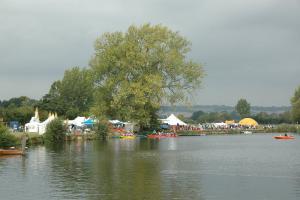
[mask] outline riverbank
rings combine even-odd
[[[33,145],[38,145],[43,144],[45,143],[45,139],[44,135],[40,135],[37,133],[32,133],[19,132],[15,133],[9,133],[10,137],[14,137],[16,138],[16,142],[10,146],[20,146],[21,144],[21,139],[23,135],[26,135],[27,139],[26,145],[30,146]],[[93,140],[97,139],[97,135],[94,133],[88,133],[90,134],[78,135],[73,135],[75,134],[65,136],[65,141],[85,140]]]
[[[300,134],[300,125],[280,124],[282,125],[278,125],[269,127],[265,126],[260,126],[256,129],[219,129],[195,130],[183,130],[177,131],[178,136],[192,136],[215,135],[227,135],[240,134],[245,131],[249,131],[253,133],[295,133]],[[6,132],[5,138],[15,138],[14,143],[8,146],[21,146],[21,139],[24,134],[28,137],[27,146],[45,144],[45,139],[44,135],[40,135],[37,133],[32,133],[18,132],[16,133]],[[66,134],[65,141],[86,140],[94,140],[99,139],[99,135],[94,132],[83,134],[78,135],[74,134]],[[114,138],[117,136],[110,132],[106,138]],[[146,136],[148,132],[143,132],[140,135]],[[1,145],[4,147],[6,146]]]
[[[282,124],[273,127],[259,126],[258,128],[254,129],[217,129],[197,130],[183,130],[177,131],[177,134],[180,136],[194,136],[209,135],[213,135],[232,134],[240,134],[246,131],[249,131],[253,133],[275,133],[273,132],[280,133],[295,133],[299,134],[300,132],[300,125],[292,125],[286,124]]]

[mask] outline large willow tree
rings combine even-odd
[[[126,33],[120,32],[106,33],[96,40],[95,45],[95,53],[90,63],[94,78],[97,90],[95,96],[95,105],[93,109],[96,114],[101,114],[113,118],[138,122],[143,127],[147,127],[156,121],[156,113],[163,101],[174,103],[184,100],[187,93],[191,92],[200,85],[203,75],[203,69],[201,65],[188,59],[187,56],[190,50],[191,43],[178,33],[172,31],[164,26],[146,24],[140,27],[130,26]]]
[[[295,91],[294,95],[291,99],[291,107],[292,105],[291,112],[293,121],[297,123],[300,123],[300,85]]]

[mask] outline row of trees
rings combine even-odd
[[[12,98],[8,100],[0,101],[0,121],[10,122],[8,121],[17,121],[23,124],[29,121],[32,116],[32,113],[34,109],[34,106],[37,105],[38,101],[29,98],[24,96],[23,96],[16,98]]]
[[[191,117],[190,116],[191,123],[206,123],[219,122],[223,122],[227,120],[235,120],[237,121],[241,119],[241,117],[236,111],[232,112],[209,112],[211,113],[200,111],[198,111],[193,113]],[[278,113],[271,113],[271,114],[264,112],[260,112],[260,113],[248,115],[247,117],[250,117],[256,120],[258,123],[263,124],[274,124],[289,123],[287,124],[293,123],[290,112]]]
[[[51,95],[47,94],[39,101],[31,99],[23,96],[18,98],[13,98],[7,101],[2,101],[5,103],[0,105],[0,115],[4,121],[18,121],[22,124],[27,123],[32,116],[32,113],[35,106],[39,106],[40,110],[40,119],[43,120],[48,116],[48,112],[44,110],[51,110],[57,112],[62,115],[68,118],[73,118],[79,115],[89,114],[89,109],[92,104],[93,100],[92,96],[88,92],[89,97],[86,102],[90,106],[84,106],[79,103],[79,106],[74,105],[70,106],[67,101],[62,97],[66,96],[61,94],[65,89],[64,83],[59,86],[61,87],[51,87],[49,94],[56,94],[51,97],[55,97],[50,100]],[[240,99],[235,107],[236,108],[234,112],[214,112],[206,113],[208,112],[198,111],[193,113],[190,119],[184,119],[188,120],[192,123],[217,122],[234,119],[238,120],[244,117],[251,117],[260,123],[267,124],[292,123],[292,116],[291,112],[277,113],[271,113],[262,112],[255,114],[251,115],[250,110],[251,108],[249,103],[244,99]],[[67,77],[75,71],[76,73],[82,69],[77,68],[66,71]],[[76,95],[77,90],[69,96]],[[57,81],[54,85],[56,85]]]
[[[255,114],[251,114],[251,106],[249,102],[245,99],[240,99],[237,103],[235,107],[235,111],[229,113],[227,112],[212,112],[208,113],[201,111],[194,112],[191,117],[192,122],[198,123],[213,122],[219,122],[227,120],[239,120],[245,117],[250,117],[254,119],[259,123],[264,124],[269,124],[292,123],[297,123],[300,119],[300,86],[296,91],[294,97],[291,99],[292,107],[291,111],[280,113],[271,113],[262,112]]]

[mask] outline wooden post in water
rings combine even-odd
[[[23,153],[24,153],[26,145],[26,142],[28,138],[26,134],[23,134],[21,138],[21,149]]]

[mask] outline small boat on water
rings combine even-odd
[[[288,135],[281,135],[277,136],[274,136],[275,139],[294,139],[294,136]]]
[[[28,137],[24,136],[21,139],[21,149],[17,149],[14,147],[9,148],[11,149],[0,149],[0,156],[5,156],[20,155],[25,155],[26,142],[27,138]]]
[[[253,133],[250,131],[242,131],[242,134],[245,134],[248,135]]]
[[[132,133],[126,133],[124,134],[123,134],[119,137],[122,139],[134,139],[137,137]]]
[[[24,155],[24,151],[23,150],[13,149],[0,149],[0,156],[3,155]]]

